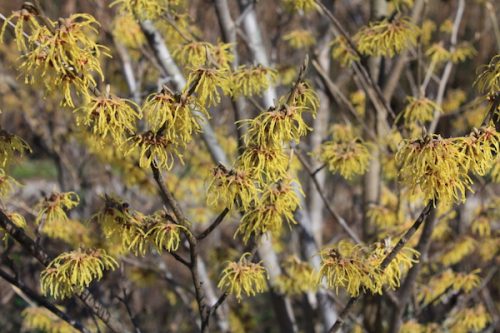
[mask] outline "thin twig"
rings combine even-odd
[[[0,268],[0,277],[23,292],[27,297],[40,306],[45,308],[52,313],[79,331],[83,333],[90,333],[90,330],[89,330],[79,322],[75,320],[70,318],[66,313],[62,311],[54,305],[46,298],[38,294],[33,290],[23,284],[23,283],[7,272]]]
[[[312,171],[310,167],[307,163],[304,157],[297,151],[297,156],[299,160],[306,170],[312,179],[314,184],[324,203],[328,211],[332,216],[354,241],[358,244],[362,244],[362,242],[353,230],[349,227],[347,223],[336,211],[331,205],[327,199],[321,186],[317,180],[316,175]]]
[[[208,227],[201,233],[197,236],[196,237],[197,240],[201,240],[207,237],[213,230],[217,228],[227,215],[228,214],[230,210],[227,208],[225,208],[210,225],[209,227]]]

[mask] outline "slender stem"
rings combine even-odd
[[[207,237],[213,230],[217,228],[227,215],[228,214],[230,210],[227,208],[225,208],[210,225],[209,227],[208,227],[201,233],[197,236],[196,237],[197,240],[201,240]]]
[[[16,278],[0,268],[0,277],[23,292],[27,297],[40,306],[45,308],[64,321],[79,331],[85,333],[90,333],[90,330],[89,330],[79,322],[70,318],[66,313],[62,311],[54,305],[47,299],[26,286],[20,281],[16,279]]]
[[[312,179],[314,184],[324,203],[328,211],[332,216],[340,225],[347,233],[357,244],[363,243],[353,230],[349,227],[347,223],[336,211],[331,205],[324,193],[316,177],[316,176],[310,168],[302,155],[297,151],[297,156],[299,160],[306,170]]]

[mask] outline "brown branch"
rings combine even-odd
[[[422,211],[417,219],[401,238],[395,246],[391,251],[384,259],[378,268],[383,273],[388,266],[402,249],[419,228],[421,224],[425,222],[431,213],[434,209],[435,202],[431,201],[425,207]],[[353,306],[361,299],[363,295],[361,294],[358,296],[352,297],[339,315],[335,323],[328,331],[330,333],[338,332],[347,318],[351,311]]]
[[[46,298],[40,295],[30,288],[25,285],[19,280],[15,277],[11,275],[7,272],[0,268],[0,277],[23,292],[23,293],[33,301],[40,306],[45,308],[55,315],[61,319],[66,322],[77,330],[83,333],[90,333],[90,330],[89,330],[79,322],[75,320],[70,318],[66,313],[62,311],[54,305]]]
[[[306,170],[308,174],[311,178],[327,209],[330,214],[339,224],[354,241],[358,244],[362,244],[360,239],[353,230],[349,227],[347,223],[336,211],[331,205],[324,193],[316,177],[316,174],[313,172],[303,156],[297,151],[297,156],[299,160]]]
[[[433,210],[425,223],[418,243],[416,249],[420,254],[420,259],[409,271],[401,287],[397,293],[398,304],[395,305],[392,314],[391,324],[388,332],[393,333],[399,332],[402,322],[401,320],[407,304],[414,289],[415,283],[423,262],[427,256],[431,240],[431,236],[436,222],[435,210]]]
[[[227,215],[228,214],[230,210],[227,208],[225,208],[210,225],[209,227],[208,227],[201,233],[197,236],[196,237],[197,240],[201,240],[207,237],[213,230],[217,228]]]
[[[361,80],[367,91],[369,97],[375,107],[383,109],[394,118],[396,117],[394,113],[379,87],[374,81],[364,66],[358,62],[353,62],[352,67],[357,77]],[[361,58],[362,56],[352,39],[339,22],[326,6],[320,1],[316,0],[317,5],[320,7],[322,13],[332,22],[335,34],[343,36],[354,52]]]
[[[229,295],[228,292],[224,292],[219,298],[216,303],[209,308],[206,314],[206,316],[202,324],[202,327],[209,327],[209,322],[211,317],[217,310],[219,308]]]

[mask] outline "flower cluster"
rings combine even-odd
[[[445,139],[437,135],[428,135],[415,140],[405,140],[396,155],[396,159],[401,165],[400,176],[404,184],[408,186],[414,191],[418,188],[422,191],[425,200],[441,199],[445,202],[465,200],[465,193],[472,182],[468,175],[470,171],[483,175],[490,170],[494,163],[499,149],[499,135],[493,126],[485,126],[471,131],[470,136]]]
[[[401,275],[411,267],[416,262],[415,257],[419,255],[415,250],[405,247],[400,251],[385,270],[381,271],[379,267],[383,260],[391,250],[391,246],[384,243],[377,243],[373,245],[371,249],[367,249],[360,245],[356,245],[347,241],[341,241],[337,246],[325,249],[320,254],[322,263],[320,268],[319,277],[319,282],[325,278],[328,287],[333,288],[338,292],[339,287],[345,288],[348,293],[354,297],[363,291],[369,291],[373,293],[382,293],[382,288],[386,285],[393,289],[399,286]]]
[[[499,144],[500,136],[493,126],[486,126],[478,129],[473,129],[469,136],[464,137],[461,141],[462,145],[462,151],[468,158],[465,165],[466,169],[470,170],[483,177],[491,168],[499,151]]]
[[[341,66],[345,67],[350,65],[352,62],[356,62],[360,60],[359,56],[346,39],[345,37],[341,36],[337,36],[332,43],[332,58],[340,62]]]
[[[200,105],[205,106],[213,106],[218,104],[221,100],[220,90],[227,94],[231,91],[231,81],[229,73],[225,68],[198,67],[190,72],[187,85],[196,93]]]
[[[396,160],[401,164],[400,175],[402,182],[409,187],[413,193],[419,188],[422,192],[425,200],[431,200],[438,199],[446,202],[453,201],[465,200],[465,193],[472,181],[468,175],[466,168],[467,158],[465,154],[454,139],[445,139],[437,135],[431,135],[415,140],[405,140],[402,146],[396,154]]]
[[[226,266],[222,273],[218,284],[218,288],[226,290],[230,294],[234,294],[240,302],[242,298],[242,294],[246,294],[248,296],[253,296],[264,291],[267,286],[267,275],[263,266],[259,263],[252,263],[249,259],[250,253],[246,253],[241,256],[238,262],[229,262]]]
[[[17,227],[21,229],[25,229],[27,225],[25,218],[20,214],[12,212],[10,213],[4,212],[5,214],[12,223]],[[5,231],[4,229],[0,227],[0,238],[3,242],[8,240],[8,233],[4,232]]]
[[[79,204],[79,198],[75,192],[66,192],[64,193],[53,193],[49,196],[43,199],[38,205],[39,212],[35,221],[37,224],[42,226],[41,231],[51,237],[61,238],[65,236],[64,232],[68,230],[64,226],[69,220],[66,211],[75,207]]]
[[[27,151],[31,150],[27,143],[19,137],[13,134],[11,134],[4,130],[0,129],[0,167],[5,167],[8,162],[10,161],[15,154],[22,154]]]
[[[148,131],[143,133],[137,134],[131,137],[127,141],[129,146],[127,154],[131,154],[132,152],[139,151],[139,164],[141,168],[148,168],[153,164],[160,169],[165,169],[169,170],[173,167],[174,157],[177,157],[182,163],[182,155],[178,149],[176,144],[161,134],[152,131]]]
[[[293,182],[287,178],[274,184],[267,185],[261,196],[241,219],[241,223],[235,234],[241,234],[246,244],[252,235],[260,236],[268,232],[277,235],[282,229],[283,219],[289,224],[296,223],[293,214],[299,206],[299,198]]]
[[[0,168],[0,198],[4,198],[8,196],[14,189],[15,186],[19,186],[19,183],[13,178],[7,175],[4,170]]]
[[[214,206],[222,205],[230,209],[236,204],[244,210],[248,209],[253,201],[257,199],[258,190],[252,178],[245,171],[237,169],[227,170],[224,166],[220,165],[213,169],[213,177],[208,188],[208,192],[207,201],[209,205]]]
[[[184,146],[191,141],[193,133],[200,132],[199,118],[192,113],[192,109],[200,110],[208,118],[208,114],[201,105],[197,105],[196,100],[191,96],[175,94],[167,87],[163,87],[161,91],[153,94],[148,97],[142,107],[143,112],[150,129],[155,132],[160,132],[168,140],[176,143],[180,146]]]
[[[369,146],[362,139],[355,135],[349,126],[338,125],[334,125],[332,129],[333,140],[322,143],[319,158],[327,164],[330,171],[340,173],[345,179],[350,179],[355,175],[363,174],[367,169],[371,156],[368,149]]]
[[[451,57],[451,53],[445,48],[444,47],[442,43],[434,43],[426,50],[425,55],[430,59],[432,63],[439,64],[448,61]]]
[[[283,0],[284,4],[285,7],[293,11],[302,11],[307,13],[315,10],[318,8],[315,0]]]
[[[79,331],[63,320],[58,317],[47,309],[43,307],[38,307],[32,306],[26,308],[22,311],[23,323],[23,330],[29,331],[55,333],[78,333]]]
[[[309,263],[302,261],[294,256],[289,256],[284,262],[283,268],[284,274],[278,277],[278,287],[281,292],[288,295],[296,295],[315,290],[317,286],[317,278],[316,273]]]
[[[392,57],[411,46],[416,44],[419,31],[418,27],[411,23],[409,19],[404,17],[402,18],[397,18],[390,21],[386,19],[382,20],[382,21],[370,23],[367,27],[363,27],[355,36],[354,38],[357,42],[358,48],[360,52],[367,55],[382,56],[387,56]]]
[[[115,0],[109,5],[111,6],[120,5],[120,10],[133,15],[142,20],[151,19],[156,19],[165,13],[182,4],[184,2],[181,0]]]
[[[104,196],[104,207],[92,217],[92,220],[99,224],[105,236],[112,241],[116,241],[120,243],[122,252],[128,252],[130,251],[136,255],[145,255],[150,245],[154,245],[160,253],[164,249],[168,251],[176,251],[180,243],[180,232],[187,232],[186,228],[174,223],[166,217],[163,212],[156,212],[150,215],[145,215],[129,207],[127,203],[115,198],[108,196]]]
[[[479,270],[475,270],[469,273],[457,273],[450,269],[448,269],[432,277],[428,282],[420,286],[417,295],[418,302],[421,302],[421,306],[425,306],[432,302],[438,301],[440,297],[445,297],[446,291],[450,290],[456,292],[463,290],[467,294],[480,285]]]
[[[399,202],[397,196],[384,187],[381,192],[381,199],[379,204],[375,204],[373,203],[369,205],[367,213],[367,217],[369,218],[371,223],[381,229],[389,228],[398,224],[401,220],[401,215],[398,209],[399,207]]]
[[[130,13],[124,13],[117,16],[113,19],[112,26],[112,31],[113,37],[123,45],[128,48],[135,50],[140,49],[146,42],[146,38],[141,29],[140,25]]]
[[[301,49],[308,48],[315,44],[316,40],[313,34],[308,30],[298,29],[293,31],[283,36],[283,40],[287,42],[292,48],[297,49]]]
[[[481,92],[493,95],[500,91],[500,55],[495,55],[491,60],[489,64],[482,67],[482,72],[478,76],[474,84],[476,85]]]
[[[77,122],[79,125],[90,126],[94,134],[104,140],[109,136],[115,142],[119,144],[124,142],[127,136],[135,131],[136,121],[142,117],[138,106],[133,101],[120,98],[106,92],[103,96],[89,96],[84,106],[74,110],[77,114]]]
[[[162,212],[157,212],[147,217],[146,222],[147,234],[146,232],[145,236],[148,240],[155,245],[156,249],[160,252],[164,250],[171,252],[176,251],[180,244],[180,233],[182,232],[186,233],[189,230],[183,226],[171,222],[167,222]]]
[[[41,290],[43,294],[50,295],[56,299],[63,299],[68,297],[75,293],[81,292],[84,288],[88,287],[94,280],[100,280],[103,276],[104,270],[114,270],[118,265],[115,259],[102,250],[79,250],[64,253],[55,258],[41,273]]]
[[[492,320],[492,319],[488,312],[482,304],[469,308],[459,308],[452,312],[449,318],[448,317],[444,324],[447,328],[447,331],[454,333],[480,332],[484,330]]]
[[[47,91],[53,91],[55,87],[61,87],[64,96],[63,103],[74,107],[72,91],[87,95],[89,88],[93,88],[96,84],[94,77],[97,73],[103,80],[103,75],[99,60],[100,54],[107,55],[106,48],[96,43],[95,39],[98,23],[90,14],[75,14],[67,18],[61,19],[56,23],[48,19],[47,26],[39,24],[35,14],[23,8],[20,12],[16,12],[5,22],[2,32],[11,20],[16,19],[16,37],[20,50],[24,52],[20,69],[24,73],[26,82],[32,84],[42,81]],[[27,22],[31,35],[25,37],[23,33],[24,26]]]
[[[211,64],[218,65],[225,67],[229,65],[233,59],[233,57],[230,51],[230,44],[220,44],[216,46],[208,42],[190,41],[179,46],[173,54],[176,59],[185,65],[196,68]]]
[[[424,97],[420,98],[409,96],[407,99],[407,105],[403,111],[404,124],[408,127],[414,124],[427,122],[433,120],[435,112],[440,112],[441,108],[434,102],[429,99]]]
[[[276,71],[269,68],[259,65],[254,67],[246,66],[242,66],[235,70],[232,75],[232,85],[231,83],[232,94],[236,96],[242,95],[246,96],[250,96],[259,94],[268,88],[271,84],[277,80],[277,75]]]

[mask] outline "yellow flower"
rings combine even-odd
[[[221,102],[220,90],[225,93],[230,93],[230,78],[227,69],[202,68],[198,68],[191,71],[188,78],[187,86],[194,91],[197,95],[200,105],[214,106]]]
[[[180,146],[183,146],[191,141],[193,134],[198,132],[202,129],[199,124],[200,119],[194,115],[191,110],[195,108],[201,111],[208,118],[209,116],[205,109],[198,105],[192,96],[186,96],[185,94],[179,95],[174,94],[168,87],[164,87],[159,93],[155,93],[149,96],[142,107],[145,118],[151,130],[155,132],[161,132],[164,137],[168,140],[174,142]]]
[[[463,153],[468,157],[467,162],[465,166],[467,170],[470,170],[483,177],[491,168],[495,160],[499,150],[499,143],[500,135],[492,125],[473,130],[470,135],[461,139]]]
[[[407,272],[412,267],[414,263],[418,262],[419,253],[414,249],[404,246],[397,254],[384,271],[382,275],[382,283],[392,289],[397,289],[400,285],[401,276]],[[386,256],[391,252],[393,248],[389,238],[383,242],[378,242],[372,245],[369,255],[368,261],[370,266],[379,267]],[[378,286],[373,286],[372,290],[377,290]]]
[[[408,126],[411,124],[414,124],[418,122],[422,123],[432,121],[434,117],[434,112],[441,112],[441,108],[434,102],[427,98],[423,97],[418,99],[408,95],[407,100],[408,103],[403,112],[403,116],[405,125]]]
[[[289,156],[285,153],[281,147],[268,147],[264,145],[254,144],[249,144],[245,149],[242,155],[238,158],[237,167],[250,173],[251,177],[262,183],[276,181],[282,178],[286,175],[289,162]]]
[[[440,25],[439,30],[442,32],[447,33],[451,33],[453,29],[453,23],[451,19],[447,19]]]
[[[332,43],[332,58],[338,61],[342,67],[350,66],[352,62],[356,62],[360,60],[360,58],[352,47],[344,37],[339,35],[334,40]]]
[[[42,226],[41,231],[51,237],[56,237],[60,238],[65,236],[61,234],[63,230],[60,225],[64,225],[69,220],[65,211],[76,207],[79,203],[79,198],[77,194],[73,192],[67,192],[63,193],[53,193],[48,197],[44,198],[37,206],[39,210],[35,223]]]
[[[185,65],[188,65],[192,67],[199,67],[207,65],[208,60],[212,55],[214,51],[214,46],[208,42],[204,42],[192,41],[179,46],[173,54],[175,58]]]
[[[411,8],[413,5],[413,0],[389,0],[388,2],[393,5],[396,9],[397,11],[401,11],[402,7],[406,7]]]
[[[281,292],[290,295],[296,295],[311,291],[315,291],[317,287],[317,278],[316,273],[309,263],[301,261],[301,260],[294,256],[289,256],[284,262],[283,268],[284,274],[278,277],[278,287]]]
[[[467,98],[467,96],[464,90],[458,89],[451,89],[447,94],[445,99],[442,104],[442,108],[444,113],[450,113],[457,110]]]
[[[281,146],[283,143],[292,141],[299,142],[300,138],[306,135],[311,128],[303,121],[302,114],[308,109],[303,106],[292,106],[285,104],[275,109],[261,113],[253,119],[241,122],[250,125],[245,137],[246,144],[257,144],[265,146]]]
[[[425,55],[431,59],[431,62],[438,64],[444,62],[445,62],[451,59],[451,53],[447,50],[444,47],[442,43],[434,43],[429,47],[425,53]]]
[[[207,200],[208,204],[212,206],[221,205],[230,209],[232,208],[235,203],[244,210],[247,210],[252,202],[257,198],[258,191],[254,181],[246,171],[237,169],[227,170],[223,165],[219,165],[214,168],[211,181],[208,187],[208,193]]]
[[[357,41],[359,51],[367,55],[382,56],[387,56],[392,57],[411,46],[416,45],[419,28],[410,22],[409,18],[403,17],[388,21],[387,19],[377,22],[370,23],[368,27],[364,27],[355,35],[354,39]]]
[[[361,249],[348,242],[341,241],[335,248],[329,248],[325,249],[320,252],[321,260],[321,264],[318,283],[325,278],[327,287],[332,288],[338,293],[339,287],[345,288],[348,293],[354,297],[358,295],[363,286],[367,272],[375,270],[374,268],[366,267],[369,270],[365,271],[365,267],[362,261]]]
[[[127,136],[134,132],[136,127],[136,122],[141,116],[138,105],[132,101],[120,98],[106,93],[105,95],[96,97],[90,97],[85,106],[74,110],[78,113],[77,118],[78,125],[91,126],[93,133],[103,139],[107,139],[108,135],[118,144],[123,142]]]
[[[447,248],[440,258],[440,262],[447,266],[450,266],[458,263],[465,257],[472,253],[476,247],[476,240],[468,236],[464,236],[457,240]]]
[[[5,20],[0,31],[0,40],[3,40],[4,35],[7,27],[11,24],[15,24],[14,32],[18,50],[23,51],[28,51],[27,38],[24,34],[28,27],[31,32],[36,31],[42,28],[37,19],[36,18],[36,13],[32,12],[28,8],[24,8],[18,11],[13,11],[11,15]],[[14,19],[17,23],[13,23]]]
[[[333,139],[322,144],[319,158],[328,165],[329,170],[333,172],[339,172],[345,179],[350,179],[355,175],[363,174],[367,169],[371,156],[368,149],[369,146],[360,138],[355,135],[353,129],[349,126],[343,126],[338,124],[333,126],[332,131]]]
[[[117,16],[113,19],[112,26],[112,33],[114,38],[126,47],[137,50],[141,48],[146,42],[146,38],[142,31],[140,26],[133,16],[129,13],[124,13]]]
[[[177,6],[181,5],[184,2],[181,0],[115,0],[109,5],[112,6],[119,5],[121,10],[132,14],[142,20],[150,19],[151,20],[159,18],[164,14],[169,11],[173,10]]]
[[[8,196],[14,189],[14,187],[16,187],[20,185],[15,179],[7,175],[6,175],[4,170],[0,168],[0,198],[4,198]]]
[[[24,309],[21,314],[23,318],[23,325],[22,323],[23,330],[29,331],[53,333],[76,333],[80,332],[65,321],[61,319],[44,307],[39,307],[31,306]]]
[[[146,226],[144,222],[145,218],[141,213],[136,211],[129,207],[128,203],[116,198],[105,195],[103,208],[91,217],[91,220],[99,224],[106,238],[121,244],[121,251],[126,252],[131,251],[136,255],[143,255],[146,253],[148,240],[146,234]]]
[[[302,11],[306,13],[316,10],[318,7],[315,0],[283,0],[284,4],[285,7],[290,10],[295,11]]]
[[[10,161],[15,154],[22,154],[27,151],[30,152],[31,150],[27,143],[19,137],[13,134],[11,134],[4,130],[0,129],[0,167],[5,167],[8,162]]]
[[[261,93],[277,80],[277,75],[276,71],[269,68],[260,65],[252,67],[246,66],[241,66],[232,73],[232,83],[231,88],[234,95],[238,96],[242,95],[247,96],[253,96]]]
[[[449,317],[445,320],[444,324],[447,328],[449,332],[454,333],[458,333],[479,332],[483,331],[492,320],[488,312],[481,303],[475,307],[469,308],[461,308],[459,307],[452,312]]]
[[[261,198],[255,201],[254,206],[248,210],[241,220],[241,223],[235,234],[241,234],[245,243],[253,236],[259,237],[267,232],[270,232],[276,235],[280,233],[284,219],[290,225],[296,223],[293,215],[295,211],[299,206],[300,201],[294,186],[294,182],[290,179],[284,179],[284,180],[267,186],[262,194]]]
[[[156,247],[159,252],[162,252],[163,249],[170,252],[176,251],[178,249],[180,242],[180,235],[181,231],[185,233],[190,231],[186,228],[178,224],[167,222],[162,212],[158,212],[148,217],[148,231],[146,235],[149,239]]]
[[[320,278],[320,282],[324,277],[328,287],[334,288],[338,294],[338,287],[345,288],[351,297],[356,297],[361,292],[366,290],[372,293],[377,293],[382,294],[382,289],[385,284],[392,289],[399,287],[401,276],[415,263],[418,256],[418,252],[408,247],[403,247],[383,272],[378,268],[384,259],[390,252],[392,248],[388,242],[380,243],[376,243],[369,248],[365,248],[361,245],[356,245],[348,241],[341,241],[334,247],[326,248],[320,252],[321,259]]]
[[[478,274],[479,274],[481,270],[480,269],[476,269],[468,273],[458,273],[455,280],[453,284],[453,288],[457,291],[462,290],[466,293],[470,293],[473,289],[477,288],[480,284],[481,280]]]
[[[297,49],[301,49],[310,47],[316,43],[316,40],[314,36],[310,31],[301,29],[297,29],[292,31],[289,33],[283,36],[283,40],[287,42],[292,48]]]
[[[119,266],[115,259],[110,256],[103,250],[85,250],[79,249],[79,250],[63,253],[54,259],[41,273],[41,290],[44,295],[50,295],[57,299],[63,299],[71,295],[76,292],[80,292],[91,284],[95,280],[100,280],[103,276],[104,270],[113,269]]]
[[[311,112],[312,116],[315,117],[320,104],[318,95],[314,90],[309,82],[302,81],[297,83],[292,92],[291,101],[292,99],[292,104],[298,107],[304,107]]]
[[[5,214],[13,224],[17,227],[21,229],[26,229],[27,224],[25,218],[20,214],[12,212],[10,213],[4,212]],[[7,241],[9,235],[5,231],[5,230],[0,227],[0,237],[3,241]],[[3,235],[1,234],[4,233]]]
[[[234,48],[234,45],[229,43],[221,43],[219,42],[218,44],[214,45],[211,56],[213,58],[212,61],[214,61],[216,66],[218,67],[225,68],[229,68],[234,60],[234,54],[232,48]]]
[[[431,41],[433,32],[436,30],[436,25],[434,21],[429,19],[425,19],[422,24],[421,27],[420,41],[421,41],[423,45],[427,46],[430,42]]]
[[[473,57],[477,54],[477,52],[473,46],[469,43],[468,42],[464,42],[460,44],[456,46],[456,48],[451,54],[451,61],[455,63],[463,62],[464,61]]]
[[[266,290],[267,284],[267,274],[263,266],[259,263],[251,263],[248,258],[252,254],[248,253],[244,253],[241,257],[238,262],[228,262],[225,269],[222,272],[220,280],[217,287],[224,290],[230,294],[234,294],[239,302],[242,300],[242,294],[249,296],[253,296]]]
[[[467,173],[466,165],[467,161],[467,157],[454,139],[444,139],[437,135],[433,135],[414,140],[404,140],[402,146],[396,155],[396,159],[401,166],[400,173],[401,181],[408,186],[414,194],[419,187],[423,194],[425,200],[431,200],[438,199],[445,202],[465,200],[465,193],[469,186],[472,182]]]
[[[139,164],[141,168],[149,168],[153,162],[158,168],[163,169],[170,170],[173,166],[175,156],[182,162],[182,156],[178,149],[176,144],[169,140],[164,136],[151,131],[149,131],[130,137],[127,141],[130,146],[127,153],[128,155],[137,149],[139,149]]]
[[[26,82],[32,84],[42,81],[48,92],[62,87],[64,97],[63,104],[74,107],[72,91],[84,95],[88,95],[88,89],[96,85],[94,77],[97,73],[103,80],[103,73],[99,61],[100,54],[107,55],[107,49],[94,41],[98,32],[96,28],[98,22],[89,14],[75,14],[67,18],[51,23],[54,33],[44,26],[33,31],[29,39],[28,51],[23,55],[20,70],[24,73]]]
[[[479,91],[485,93],[490,94],[494,94],[500,92],[500,55],[495,55],[491,60],[489,64],[481,67],[482,72],[478,76],[474,84],[478,87]]]

